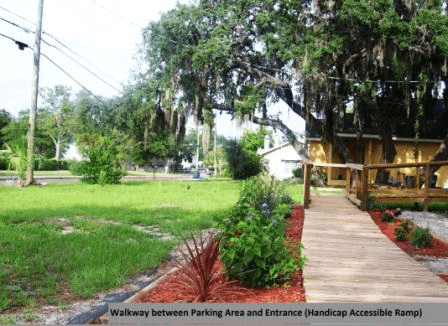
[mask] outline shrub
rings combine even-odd
[[[82,174],[80,167],[82,166],[82,161],[71,161],[69,165],[69,170],[71,174],[77,176],[81,176]]]
[[[109,136],[103,136],[95,134],[86,134],[80,136],[77,142],[81,153],[84,156],[88,158],[88,160],[81,161],[71,168],[75,173],[83,176],[83,181],[92,184],[115,184],[119,183],[122,176],[124,176],[125,172],[122,168],[121,163],[118,157],[119,152],[117,146]]]
[[[207,297],[211,290],[211,288],[217,281],[213,268],[218,258],[219,252],[219,240],[215,240],[212,234],[209,234],[207,241],[203,241],[202,233],[199,241],[192,234],[193,246],[189,245],[185,238],[183,240],[187,251],[181,251],[181,253],[186,262],[184,265],[178,264],[182,271],[182,278],[180,282],[180,286],[192,289],[195,294],[194,302],[202,302],[206,301]]]
[[[421,248],[428,247],[430,246],[432,242],[432,238],[433,238],[429,229],[430,228],[426,228],[417,226],[418,227],[413,228],[409,236],[410,236],[410,240],[412,245],[417,248]]]
[[[303,171],[302,167],[298,167],[292,171],[293,174],[295,178],[303,178]]]
[[[311,184],[314,186],[324,186],[326,185],[328,181],[328,177],[321,167],[314,167],[311,172],[311,178],[310,176]]]
[[[51,171],[64,170],[68,170],[69,168],[69,162],[64,160],[48,159],[41,159],[43,160],[36,161],[35,164],[35,170],[42,171]]]
[[[410,231],[411,231],[411,223],[408,221],[402,221],[398,227],[395,230],[396,239],[399,241],[405,241],[408,239]]]
[[[384,222],[393,222],[394,220],[394,216],[391,212],[385,211],[386,212],[382,212],[381,219]]]
[[[258,174],[264,170],[264,167],[262,163],[262,158],[257,154],[244,148],[235,140],[231,140],[227,142],[225,148],[226,156],[228,164],[228,169],[232,178],[235,179],[240,180],[249,178]]]
[[[292,201],[291,197],[284,194],[278,182],[266,176],[260,176],[244,182],[239,199],[230,216],[222,218],[217,222],[222,232],[221,233],[222,244],[221,249],[221,256],[228,278],[236,279],[252,287],[260,287],[287,281],[297,271],[299,266],[303,267],[305,259],[301,254],[301,246],[297,244],[294,256],[285,245],[287,239],[284,231],[285,223],[285,217],[289,215],[291,211],[290,205]]]

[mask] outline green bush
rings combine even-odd
[[[402,221],[400,225],[395,230],[396,239],[399,241],[406,241],[408,237],[411,230],[411,227],[409,222],[407,221]]]
[[[43,160],[35,161],[35,170],[40,171],[51,171],[64,170],[68,170],[69,168],[69,162],[64,160],[46,159],[41,159]]]
[[[125,175],[125,172],[118,157],[119,152],[117,146],[113,141],[111,137],[94,134],[85,134],[80,136],[77,142],[80,151],[82,155],[88,158],[88,159],[72,165],[71,170],[75,175],[82,175],[83,177],[82,181],[92,184],[119,184],[121,177]]]
[[[302,167],[298,167],[292,171],[293,174],[295,178],[303,178],[303,171]]]
[[[228,164],[228,169],[232,178],[239,180],[246,179],[256,175],[263,171],[264,169],[261,156],[254,152],[248,150],[244,148],[235,140],[231,140],[227,142],[225,148],[226,156]]]
[[[428,247],[430,246],[432,242],[432,238],[433,238],[429,229],[430,228],[426,228],[417,226],[418,227],[413,228],[413,229],[410,234],[410,240],[412,245],[417,248],[423,248]]]
[[[403,228],[399,227],[398,226],[395,230],[395,232],[396,240],[401,242],[406,240],[406,232]]]
[[[69,170],[72,175],[78,176],[82,176],[81,168],[80,168],[82,165],[81,161],[71,161],[69,165]]]
[[[381,217],[381,221],[386,222],[392,222],[394,221],[394,217],[392,213],[387,211],[386,212],[382,212]]]
[[[221,231],[221,256],[227,276],[231,279],[236,279],[252,287],[259,287],[286,282],[300,267],[304,267],[305,259],[301,254],[301,246],[296,246],[294,255],[285,245],[286,235],[284,230],[285,224],[285,219],[291,212],[292,198],[288,195],[284,194],[278,182],[266,176],[248,179],[243,184],[239,199],[230,216],[218,218],[218,226]]]

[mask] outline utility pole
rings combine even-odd
[[[27,153],[27,170],[26,181],[25,185],[29,185],[33,183],[33,164],[34,162],[35,136],[37,113],[38,88],[39,84],[40,49],[41,41],[43,7],[44,0],[38,0],[38,7],[36,27],[35,37],[35,41],[33,53],[33,78],[32,99],[29,118],[28,144]]]

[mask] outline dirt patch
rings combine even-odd
[[[214,267],[214,272],[220,281],[218,283],[221,288],[219,297],[212,295],[206,302],[216,302],[263,303],[296,303],[305,302],[305,294],[303,286],[303,280],[302,272],[301,268],[287,285],[268,288],[252,289],[248,288],[242,291],[242,285],[238,283],[232,283],[226,282],[225,276],[222,272],[222,263],[218,260]],[[192,302],[194,297],[194,293],[178,292],[176,283],[181,276],[179,271],[168,277],[156,287],[141,295],[136,301],[140,303],[171,303]],[[293,211],[291,218],[289,219],[290,225],[285,231],[295,242],[301,240],[304,217],[304,212],[303,207],[296,207]]]

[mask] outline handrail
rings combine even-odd
[[[448,161],[418,162],[411,163],[383,164],[365,164],[367,165],[351,163],[340,164],[336,163],[319,163],[308,160],[304,160],[303,163],[305,168],[304,181],[304,208],[308,208],[311,202],[310,197],[311,171],[313,166],[343,168],[347,169],[346,176],[346,189],[345,191],[348,198],[363,210],[367,209],[367,202],[369,195],[369,174],[370,170],[379,169],[410,168],[425,167],[423,174],[425,177],[423,195],[424,209],[427,210],[428,206],[428,199],[433,196],[429,192],[429,178],[431,174],[431,167],[448,165]],[[417,177],[416,184],[417,188],[420,189],[420,178]],[[420,174],[419,170],[416,170],[417,175]]]
[[[326,167],[331,167],[342,168],[346,168],[347,166],[347,164],[343,164],[329,163],[319,163],[313,162],[308,164],[312,164],[313,166]]]
[[[434,165],[440,165],[440,166],[444,165],[448,165],[448,161],[435,161],[431,162],[425,162],[405,163],[400,163],[374,164],[369,164],[366,166],[370,169],[389,168],[399,168],[410,167],[425,166],[428,164],[433,166]]]
[[[346,163],[346,167],[351,169],[354,170],[358,170],[362,171],[364,169],[364,165],[362,164]]]

